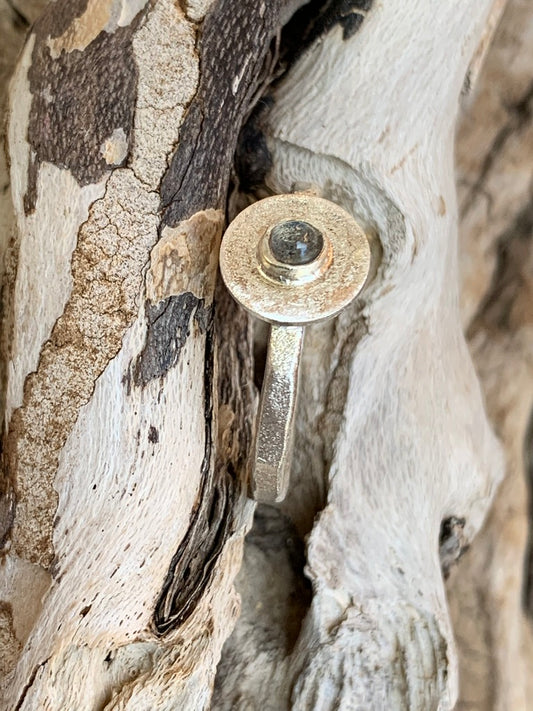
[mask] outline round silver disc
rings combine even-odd
[[[233,297],[252,314],[270,323],[289,325],[303,325],[332,317],[352,301],[362,288],[368,275],[370,264],[370,249],[364,232],[351,215],[339,206],[325,199],[306,194],[285,194],[267,198],[253,204],[240,213],[228,227],[221,244],[220,265],[223,278]],[[311,226],[323,237],[329,256],[325,262],[322,249],[320,268],[312,272],[313,263],[302,266],[279,263],[280,274],[288,274],[288,278],[272,279],[261,264],[262,247],[275,226],[289,221],[301,222]],[[302,274],[299,279],[299,268]]]

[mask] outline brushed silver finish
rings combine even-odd
[[[301,326],[284,327],[275,325],[271,328],[257,423],[257,429],[252,457],[253,465],[253,477],[251,483],[251,492],[254,499],[266,503],[280,502],[285,498],[288,488],[293,441],[294,423],[297,395],[299,366],[305,328]]]
[[[229,226],[222,240],[220,259],[221,274],[229,290],[237,301],[252,314],[265,321],[287,325],[303,325],[333,317],[352,301],[364,285],[370,266],[370,249],[364,232],[351,215],[337,205],[325,199],[306,194],[289,194],[270,197],[253,204],[240,213]],[[271,256],[269,267],[264,261],[268,243],[268,234],[275,225],[286,220],[301,220],[309,223],[320,231],[327,246],[323,251],[327,256],[323,263],[320,257],[312,263],[300,266],[284,265]],[[278,278],[270,271],[273,264],[278,270]],[[313,278],[308,278],[311,271]]]

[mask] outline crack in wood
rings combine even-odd
[[[264,188],[267,176],[273,165],[272,158],[265,135],[265,123],[268,113],[274,102],[272,97],[267,96],[260,99],[239,134],[234,163],[235,171],[238,182],[238,188],[240,192],[251,193],[258,192]]]
[[[463,554],[468,550],[469,544],[464,532],[466,521],[464,517],[451,516],[442,521],[439,538],[439,555],[444,579],[448,578],[451,568],[458,563]]]
[[[212,319],[206,331],[206,340],[204,360],[204,454],[201,466],[201,488],[196,509],[192,514],[189,528],[172,560],[154,611],[153,624],[157,634],[164,635],[184,622],[193,611],[204,590],[218,556],[225,541],[229,521],[228,508],[228,493],[224,476],[217,481],[211,474],[213,447],[212,425],[213,415],[213,365],[214,361],[213,324]]]
[[[211,587],[212,578],[220,555],[239,523],[240,509],[234,505],[247,483],[244,475],[248,453],[252,439],[252,428],[249,414],[252,408],[253,389],[245,384],[251,383],[251,333],[248,318],[219,284],[216,298],[217,310],[204,310],[210,316],[206,326],[206,346],[204,360],[204,406],[205,428],[204,455],[201,467],[201,483],[196,506],[192,513],[189,527],[172,561],[154,611],[153,626],[158,635],[164,635],[181,625],[193,614],[199,602]],[[215,341],[218,345],[217,351],[218,375],[216,386],[214,382]],[[214,387],[218,389],[217,401],[219,414],[215,419],[214,406]],[[212,427],[218,420],[218,432],[216,446]],[[220,414],[221,408],[229,416],[227,420]]]
[[[24,687],[22,691],[21,695],[13,711],[20,711],[24,702],[29,691],[33,685],[36,679],[37,675],[42,668],[48,664],[49,657],[42,662],[35,666],[29,678],[27,683]]]

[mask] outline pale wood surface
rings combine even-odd
[[[250,364],[247,327],[230,331],[224,342],[224,392],[218,397],[214,362],[212,305],[223,213],[215,201],[175,224],[161,225],[159,185],[178,140],[180,127],[200,84],[198,40],[199,24],[210,4],[195,5],[193,22],[174,1],[153,2],[53,3],[29,35],[13,81],[10,110],[11,191],[16,219],[9,263],[6,325],[8,358],[4,488],[8,502],[15,486],[17,507],[3,563],[1,610],[5,625],[3,695],[4,708],[36,709],[153,708],[202,708],[207,705],[220,647],[232,628],[238,606],[230,584],[239,564],[239,548],[252,511],[242,487],[242,451],[249,446],[247,390],[230,386]],[[103,104],[98,115],[75,99],[82,93]],[[168,344],[159,348],[157,324],[170,320]],[[175,591],[175,576],[188,576],[188,585]],[[29,146],[34,130],[44,132],[40,143]],[[103,141],[94,147],[93,134]],[[55,71],[63,80],[54,85]]]
[[[533,708],[531,620],[524,610],[528,565],[526,549],[529,533],[531,482],[531,437],[530,420],[533,401],[533,242],[533,10],[528,0],[510,0],[502,19],[472,98],[467,97],[457,139],[457,168],[460,214],[460,252],[462,315],[485,394],[488,413],[504,446],[506,455],[506,474],[484,528],[449,579],[448,591],[460,659],[460,711],[526,711]]]
[[[335,324],[317,328],[308,334],[295,464],[289,497],[279,512],[263,510],[245,546],[245,561],[238,580],[244,610],[222,656],[215,708],[376,709],[450,709],[457,694],[457,666],[439,559],[439,534],[442,522],[454,518],[465,524],[452,527],[441,548],[447,567],[479,529],[504,470],[501,452],[485,416],[482,395],[461,328],[458,297],[457,214],[453,168],[454,124],[464,79],[493,7],[489,3],[472,5],[387,2],[373,7],[355,37],[343,43],[341,32],[331,33],[300,59],[274,91],[274,106],[265,121],[274,166],[265,183],[274,193],[309,186],[351,210],[376,237],[376,253],[381,254],[378,270],[360,305],[343,314]],[[313,587],[304,597],[306,575]],[[289,618],[297,631],[286,631]]]
[[[0,644],[5,708],[26,709],[284,709],[452,709],[460,686],[459,709],[526,710],[530,642],[520,600],[528,519],[522,451],[531,405],[531,136],[530,107],[532,11],[525,0],[512,0],[483,69],[479,70],[503,2],[417,2],[354,3],[357,25],[338,18],[297,58],[268,40],[299,4],[263,3],[256,14],[220,16],[220,42],[208,45],[216,60],[210,67],[198,42],[200,21],[225,3],[95,0],[65,29],[28,39],[13,83],[10,113],[11,190],[0,195],[5,259],[4,353],[7,357],[7,472],[16,480],[19,502],[0,578]],[[280,508],[260,507],[246,542],[236,593],[233,587],[253,509],[243,493],[254,408],[250,322],[219,289],[214,325],[210,308],[215,293],[217,245],[223,228],[227,174],[239,127],[261,91],[270,97],[246,157],[257,179],[246,184],[239,160],[229,212],[264,194],[309,188],[345,206],[363,223],[372,239],[375,272],[363,299],[335,322],[307,329],[295,459],[289,497]],[[39,41],[59,61],[90,51],[96,38],[126,41],[129,60],[108,75],[125,77],[136,67],[131,126],[115,124],[82,168],[46,157],[32,174],[27,130],[32,120],[31,66]],[[215,86],[233,66],[240,68],[223,98],[232,128],[223,139]],[[19,17],[1,68],[7,77],[26,30]],[[166,319],[178,336],[165,344],[177,357],[164,365],[156,323]],[[457,568],[454,563],[482,525],[504,471],[495,509]],[[458,143],[459,205],[454,185],[454,128],[461,101]],[[32,22],[44,3],[13,3]],[[0,18],[11,31],[17,16],[5,3]],[[449,615],[441,569],[449,571]],[[27,208],[32,180],[36,187],[33,210]],[[256,42],[248,50],[240,27]],[[462,330],[467,328],[475,369]]]

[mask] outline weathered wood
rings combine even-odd
[[[342,29],[333,29],[308,49],[275,88],[268,106],[256,118],[254,131],[262,129],[270,154],[262,191],[280,192],[310,186],[349,209],[373,234],[380,266],[361,303],[342,315],[336,323],[311,330],[306,346],[293,477],[288,498],[280,509],[261,509],[245,546],[244,564],[237,582],[244,608],[235,630],[224,649],[216,689],[214,708],[375,709],[451,709],[457,695],[457,666],[441,571],[452,564],[480,527],[503,470],[500,450],[487,422],[477,378],[462,334],[458,307],[457,220],[453,166],[453,123],[469,66],[492,9],[490,2],[473,5],[387,2],[370,8],[356,35],[345,39]]]
[[[3,704],[10,709],[183,709],[452,709],[457,695],[457,660],[443,581],[480,527],[503,472],[502,454],[485,416],[482,395],[461,328],[453,156],[454,126],[460,94],[465,105],[503,2],[447,3],[353,0],[346,2],[280,2],[56,0],[31,32],[14,79],[10,109],[11,190],[16,224],[7,262],[4,334],[7,375],[2,523],[4,544],[0,593]],[[238,580],[243,613],[217,664],[240,607],[233,586],[253,508],[244,493],[255,402],[251,322],[216,284],[218,243],[226,218],[257,197],[308,187],[346,207],[364,224],[372,241],[374,269],[365,297],[333,323],[307,329],[292,487],[282,507],[259,507]],[[499,161],[462,170],[470,184],[460,202],[463,211],[462,274],[463,324],[473,323],[470,333],[489,406],[517,473],[520,444],[528,413],[524,351],[529,347],[525,293],[506,286],[519,273],[528,284],[528,173],[514,186],[516,234],[474,287],[471,271],[487,220],[479,197]],[[500,547],[488,573],[479,573],[486,555],[519,495],[517,487],[499,506],[470,578],[451,575],[457,596],[452,606],[456,631],[464,622],[464,602],[482,583],[492,601],[488,618],[467,613],[486,630],[517,629],[521,619],[515,594],[501,619],[496,618],[500,560],[509,572],[524,544],[525,508],[519,514],[520,543]],[[517,638],[507,634],[490,670],[500,680],[509,672],[502,655],[517,651]],[[487,238],[490,249],[507,231],[502,190],[493,204],[501,220]],[[523,684],[511,692],[501,682],[500,709],[522,703]],[[522,375],[504,390],[496,375],[503,362]],[[256,381],[260,381],[261,329],[256,329]],[[502,339],[511,329],[516,347],[511,359]],[[470,672],[459,638],[460,664]],[[528,106],[519,91],[513,103]]]
[[[0,36],[2,40],[2,51],[0,55],[0,113],[4,117],[7,101],[7,87],[28,28],[28,24],[25,18],[4,0],[0,4]],[[9,186],[9,171],[6,152],[0,150],[0,271],[3,285],[12,265],[6,264],[6,252],[8,248],[14,220],[14,216]],[[21,645],[14,640],[9,603],[2,601],[0,607],[0,679],[4,677],[15,664],[20,653]],[[4,358],[0,358],[0,412],[4,411],[6,388],[7,365]],[[1,308],[3,327],[0,333],[3,353],[10,338],[9,330],[5,328],[6,302],[4,288]],[[0,143],[5,143],[5,121],[0,121]],[[0,521],[2,518],[2,510],[3,502],[0,497]]]
[[[252,509],[245,495],[245,454],[249,448],[252,395],[245,383],[251,381],[251,342],[246,319],[220,307],[230,323],[215,319],[213,302],[219,242],[235,144],[279,23],[279,4],[273,1],[255,13],[255,3],[193,2],[181,6],[171,1],[59,0],[49,6],[30,32],[13,81],[10,110],[11,187],[16,223],[8,304],[8,375],[5,419],[2,527],[3,550],[2,609],[8,636],[4,645],[10,673],[2,679],[5,707],[29,708],[202,708],[207,705],[220,647],[232,627],[238,606],[231,588]],[[210,152],[216,144],[223,149],[217,161]]]
[[[530,621],[526,616],[528,572],[526,550],[529,532],[528,481],[527,465],[531,458],[531,432],[528,428],[533,404],[532,335],[533,237],[533,10],[526,0],[510,0],[473,96],[466,101],[457,141],[457,162],[460,212],[460,250],[462,314],[486,398],[488,412],[506,451],[506,474],[485,527],[450,578],[448,589],[459,654],[461,687],[459,709],[482,711],[524,711],[533,708],[531,677],[533,650]]]

